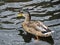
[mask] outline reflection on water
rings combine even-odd
[[[39,44],[44,45],[60,45],[60,34],[59,36],[60,32],[60,3],[59,2],[60,0],[23,0],[19,2],[5,2],[4,4],[0,3],[0,45],[41,45]],[[50,29],[55,31],[54,35],[53,33],[51,37],[43,38],[45,37],[41,38],[43,37],[39,37],[39,40],[40,38],[39,42],[35,43],[36,37],[33,35],[25,32],[21,25],[21,24],[24,20],[24,18],[20,19],[17,19],[17,15],[20,9],[27,10],[30,12],[32,19],[33,20],[38,20],[42,21],[45,25],[49,26]]]
[[[20,31],[19,35],[21,35],[26,43],[30,42],[32,39],[32,38],[36,39],[37,38],[33,35],[29,33],[24,34],[24,31],[20,30],[18,31]],[[39,37],[40,41],[43,40],[41,41],[45,41],[53,45],[54,43],[54,39],[53,41],[52,36],[48,37]]]

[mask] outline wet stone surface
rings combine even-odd
[[[26,3],[26,1],[20,2],[9,2],[11,3],[7,2],[3,4],[1,5],[0,6],[0,45],[60,45],[60,3],[59,2],[60,0],[30,0],[32,1],[28,0]],[[50,29],[55,31],[54,35],[53,33],[51,37],[43,38],[45,37],[41,38],[43,37],[38,37],[41,39],[38,41],[35,40],[36,37],[35,36],[25,32],[21,25],[21,24],[24,20],[24,18],[20,19],[17,19],[17,15],[20,9],[27,10],[30,12],[32,19],[33,20],[38,20],[42,21],[45,25],[49,26]]]

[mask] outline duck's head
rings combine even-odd
[[[26,11],[20,11],[17,16],[18,17],[24,17],[28,19],[28,18],[31,19],[30,13]]]

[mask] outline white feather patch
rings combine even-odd
[[[36,29],[42,31],[46,31],[43,27],[39,26],[41,27],[37,26],[36,25]]]

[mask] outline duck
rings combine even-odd
[[[25,18],[23,22],[22,21],[22,26],[24,30],[25,31],[33,35],[35,35],[37,40],[39,40],[39,36],[42,37],[48,37],[52,35],[52,33],[53,33],[55,32],[51,30],[47,27],[49,26],[44,25],[43,22],[42,22],[38,20],[31,20],[31,16],[29,12],[27,11],[20,11],[17,16],[17,17],[21,17],[19,18],[24,17]]]

